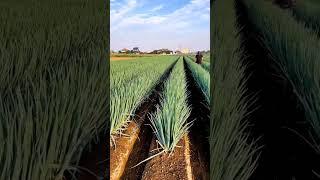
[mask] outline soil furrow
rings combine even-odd
[[[316,166],[319,160],[312,148],[306,142],[290,129],[295,131],[308,138],[308,124],[305,122],[303,114],[296,97],[288,81],[283,77],[268,53],[267,49],[262,44],[261,39],[258,40],[259,34],[250,22],[246,13],[246,9],[242,2],[238,1],[237,7],[238,18],[238,22],[243,29],[240,34],[246,55],[244,53],[244,63],[249,65],[246,73],[249,78],[247,84],[249,96],[257,94],[257,101],[253,108],[259,108],[251,113],[252,125],[252,138],[256,139],[260,138],[259,143],[262,149],[257,168],[251,179],[265,180],[274,179],[288,180],[295,179],[297,180],[316,179],[311,170],[318,166]]]
[[[193,177],[196,180],[205,180],[209,179],[209,161],[210,157],[209,150],[209,144],[208,140],[209,134],[209,123],[210,111],[209,107],[206,103],[205,97],[202,92],[197,85],[195,80],[192,75],[192,73],[184,59],[184,65],[187,79],[188,89],[189,95],[188,102],[192,109],[191,114],[189,118],[189,122],[193,121],[193,124],[189,130],[190,148],[191,162]]]
[[[189,143],[188,137],[187,133],[179,142],[176,147],[174,151],[169,154],[161,154],[153,158],[147,162],[145,169],[143,173],[142,180],[177,180],[175,179],[184,180],[192,180],[192,174],[190,164],[190,158],[188,150]],[[154,137],[151,144],[149,152],[149,157],[153,156],[160,152],[156,150],[160,147],[157,145],[156,138]]]
[[[163,85],[163,83],[170,73],[177,61],[170,66],[162,76],[158,84],[154,88],[154,89],[147,99],[138,108],[135,113],[137,118],[128,125],[128,129],[124,134],[129,134],[133,136],[129,137],[123,136],[118,139],[119,143],[117,145],[117,152],[111,147],[107,149],[107,141],[101,141],[98,143],[94,143],[90,151],[84,152],[82,156],[80,161],[79,166],[92,172],[92,173],[85,171],[81,171],[76,175],[78,180],[97,180],[97,175],[103,179],[108,179],[112,176],[121,178],[120,177],[124,169],[126,173],[127,171],[128,167],[124,168],[129,157],[129,161],[131,157],[130,153],[136,153],[135,149],[142,148],[142,151],[145,147],[148,151],[150,145],[151,139],[149,134],[153,133],[148,131],[151,128],[145,128],[143,124],[145,123],[147,117],[147,113],[151,111],[153,107],[158,101],[158,97]],[[137,138],[144,141],[143,147],[138,147],[134,146]],[[128,156],[123,158],[119,162],[118,157],[121,156]],[[109,139],[109,137],[105,136],[100,139]],[[118,169],[116,173],[112,173],[114,169]],[[110,152],[110,161],[107,156]],[[111,162],[114,158],[117,162]],[[120,167],[117,167],[118,163],[120,163]],[[106,171],[110,171],[110,176]],[[121,155],[117,153],[125,153]],[[148,152],[145,153],[141,152],[143,154],[147,154]],[[127,149],[120,149],[122,148],[129,148]]]
[[[153,113],[156,109],[156,105],[160,103],[160,99],[163,89],[164,84],[166,80],[169,76],[171,72],[177,61],[172,65],[171,65],[161,78],[161,79],[147,99],[138,109],[135,114],[137,118],[135,122],[138,126],[139,132],[137,136],[136,140],[133,145],[132,150],[129,155],[126,162],[123,173],[118,175],[121,175],[121,179],[130,180],[136,180],[141,179],[144,168],[146,163],[144,163],[134,168],[131,168],[148,157],[148,153],[152,138],[153,138],[153,133],[151,127],[148,125],[150,124],[148,114]]]

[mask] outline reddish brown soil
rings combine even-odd
[[[209,160],[210,156],[209,151],[209,144],[208,140],[209,134],[209,124],[210,110],[201,91],[196,84],[196,83],[192,76],[191,72],[185,63],[185,68],[187,77],[188,87],[190,94],[188,101],[192,108],[190,117],[189,118],[189,122],[194,120],[193,124],[191,127],[189,135],[190,139],[191,159],[192,170],[194,177],[194,179],[199,180],[209,180]]]
[[[141,128],[143,129],[139,135],[139,139],[136,143],[131,154],[126,167],[125,172],[121,179],[131,180],[150,179],[169,179],[167,180],[176,179],[198,179],[205,180],[209,179],[209,143],[208,143],[209,111],[208,107],[204,103],[204,98],[201,94],[200,90],[196,87],[195,83],[191,76],[190,72],[187,68],[189,89],[192,93],[189,100],[189,103],[193,108],[190,120],[196,119],[190,131],[189,137],[185,136],[179,143],[172,155],[162,154],[134,168],[131,167],[159,152],[157,151],[151,151],[157,148],[156,142],[150,128],[144,124]],[[143,122],[147,123],[150,121],[146,120]],[[144,130],[148,130],[148,132],[143,132]],[[149,153],[146,151],[150,149]],[[150,140],[152,141],[150,146]]]
[[[208,164],[209,159],[204,159],[204,154],[200,154],[204,151],[203,150],[201,147],[201,145],[197,144],[190,143],[190,152],[191,158],[190,158],[192,170],[193,176],[195,180],[209,180],[209,162]],[[194,142],[194,137],[193,140]]]
[[[142,164],[135,168],[131,168],[148,157],[148,153],[153,136],[152,130],[150,127],[150,122],[148,114],[153,113],[156,109],[156,105],[159,104],[160,96],[162,92],[163,84],[169,75],[174,65],[174,63],[166,72],[162,77],[160,83],[156,86],[154,90],[146,102],[142,104],[137,112],[143,125],[140,126],[141,130],[137,141],[136,141],[128,161],[127,160],[127,165],[121,179],[130,180],[140,180],[142,176],[146,163],[142,163]]]
[[[178,145],[180,147],[176,147],[173,153],[171,154],[165,154],[165,153],[155,157],[149,161],[148,162],[145,168],[145,170],[142,177],[142,180],[177,180],[175,179],[184,180],[190,180],[192,176],[191,177],[190,166],[188,169],[188,164],[189,166],[191,165],[187,162],[190,162],[189,158],[191,158],[187,155],[186,157],[186,148],[187,148],[186,144],[188,143],[187,139],[187,135],[186,138],[181,139]],[[160,152],[158,151],[153,149],[157,149],[157,145],[155,140],[153,139],[150,149],[149,157],[158,153]],[[189,169],[189,172],[187,170]]]
[[[110,157],[111,155],[110,164],[110,180],[125,179],[140,179],[136,177],[141,176],[144,166],[142,165],[134,169],[129,168],[138,163],[143,159],[147,157],[148,151],[152,137],[152,131],[150,127],[146,127],[146,124],[148,116],[147,115],[155,109],[155,105],[158,100],[158,97],[160,85],[154,89],[155,90],[150,96],[147,101],[140,106],[136,113],[136,122],[131,122],[125,133],[128,136],[123,136],[116,139],[116,144],[115,148],[110,148]]]
[[[110,57],[110,60],[113,61],[127,60],[134,59],[134,57]]]
[[[124,171],[127,161],[132,150],[139,133],[139,126],[133,121],[132,121],[124,133],[126,136],[119,137],[114,140],[116,140],[116,144],[112,148],[110,145],[110,162],[113,162],[111,163],[110,164],[110,180],[119,180]]]
[[[209,180],[209,157],[210,159],[209,152],[209,144],[206,136],[204,136],[201,132],[201,126],[200,126],[192,128],[190,134],[190,146],[191,152],[190,150],[191,160],[192,170],[194,178],[194,179],[199,180]],[[198,126],[196,125],[194,124],[194,126]]]
[[[163,83],[159,83],[156,87],[154,92],[150,96],[146,102],[142,104],[136,113],[139,115],[137,120],[140,131],[133,147],[130,144],[131,152],[125,166],[123,173],[118,173],[118,177],[122,177],[119,179],[132,180],[138,180],[142,179],[147,180],[152,179],[163,179],[167,180],[184,179],[189,180],[198,179],[205,180],[209,179],[209,145],[207,140],[209,123],[208,119],[209,115],[209,108],[203,103],[204,99],[191,76],[191,72],[186,69],[189,86],[189,90],[191,93],[189,103],[192,107],[191,120],[197,119],[190,130],[189,138],[187,135],[178,143],[178,146],[172,154],[162,154],[132,169],[132,167],[151,156],[159,152],[157,151],[151,151],[157,148],[155,138],[150,127],[148,127],[149,121],[147,114],[156,111],[155,105],[159,103],[159,96],[162,92]],[[163,78],[162,82],[168,77],[171,67]],[[118,161],[111,159],[110,166]],[[128,149],[128,143],[125,143],[126,146],[121,147]]]
[[[152,134],[152,129],[149,127],[147,127],[148,122],[148,114],[153,112],[156,110],[156,106],[159,102],[160,95],[162,91],[163,84],[171,71],[175,63],[164,73],[164,74],[161,78],[160,82],[156,85],[153,91],[149,96],[146,101],[142,103],[135,113],[136,114],[134,127],[128,127],[127,131],[124,133],[130,136],[126,137],[123,136],[116,139],[117,144],[115,149],[110,149],[111,153],[110,166],[110,180],[125,179],[141,179],[142,173],[144,169],[145,163],[136,168],[132,169],[130,168],[140,162],[148,156],[148,152],[153,135]]]
[[[134,132],[134,134],[129,134],[129,137],[122,137],[116,140],[117,142],[116,150],[110,150],[113,154],[111,152],[110,171],[111,174],[110,179],[112,180],[120,179],[127,179],[125,180],[134,179],[138,179],[140,173],[141,175],[144,167],[143,165],[132,170],[131,167],[138,163],[143,159],[147,157],[148,151],[152,137],[152,131],[150,127],[146,127],[146,124],[148,116],[147,116],[154,108],[155,103],[158,99],[158,93],[157,88],[150,96],[146,102],[141,105],[137,112],[137,119],[135,125],[135,130],[127,128],[129,129],[126,131]],[[122,158],[124,154],[121,152],[128,152],[125,154],[125,158]],[[132,139],[132,141],[126,141],[126,139]],[[121,146],[118,146],[118,143],[121,143]],[[119,156],[121,159],[120,161]],[[130,149],[130,151],[127,150]]]
[[[146,163],[141,164],[141,165],[134,168],[131,168],[140,162],[148,157],[148,154],[150,145],[152,138],[153,137],[151,128],[149,127],[141,127],[141,131],[139,135],[139,137],[135,144],[131,153],[124,172],[122,179],[130,180],[134,180],[141,179],[142,174]],[[146,124],[142,125],[146,126]]]

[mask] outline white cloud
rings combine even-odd
[[[196,22],[200,18],[204,19],[208,19],[209,15],[209,9],[207,8],[210,3],[209,0],[193,0],[188,4],[177,10],[171,13],[161,16],[148,14],[148,12],[144,14],[134,14],[129,16],[128,13],[132,10],[137,7],[137,1],[132,2],[129,0],[127,3],[127,7],[116,13],[112,9],[111,14],[111,32],[119,29],[120,28],[127,27],[133,25],[137,25],[139,24],[147,26],[148,25],[160,24],[173,27],[174,30],[180,27],[186,27],[180,25],[183,24],[189,23],[190,27],[195,20]],[[150,10],[151,11],[155,11],[163,8],[163,5],[160,5]]]
[[[124,21],[121,19],[123,18],[131,11],[135,9],[137,5],[137,1],[135,0],[126,0],[125,4],[120,8],[115,10],[113,9],[111,9],[110,14],[111,25],[115,23],[120,20],[120,21]]]
[[[155,7],[150,10],[150,12],[153,12],[158,11],[162,9],[163,9],[164,6],[163,5],[159,5]]]
[[[177,48],[178,44],[182,46],[187,45],[195,49],[198,47],[209,48],[210,34],[209,20],[210,6],[210,0],[192,0],[187,4],[169,13],[161,15],[154,15],[154,12],[161,10],[163,5],[156,6],[142,13],[135,13],[135,11],[141,2],[131,0],[127,0],[124,6],[118,10],[112,10],[111,17],[111,48],[118,49],[125,47],[138,46],[142,49],[148,50],[161,47],[160,46],[171,48]]]

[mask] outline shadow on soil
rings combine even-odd
[[[189,122],[194,121],[189,133],[190,145],[191,153],[190,151],[191,156],[191,160],[192,172],[196,180],[209,180],[209,162],[210,156],[209,151],[209,143],[208,139],[209,135],[209,124],[210,112],[209,105],[206,104],[205,98],[202,92],[197,85],[188,66],[184,59],[184,64],[186,75],[188,87],[187,88],[189,93],[188,103],[192,109],[191,114],[189,118]]]
[[[171,65],[162,76],[161,79],[147,99],[138,109],[135,114],[139,117],[141,117],[137,120],[141,122],[137,124],[141,124],[140,131],[138,138],[134,145],[133,149],[128,159],[122,179],[127,180],[139,180],[141,179],[147,162],[143,163],[135,168],[131,168],[142,161],[148,158],[149,150],[152,139],[154,135],[150,126],[150,121],[148,115],[156,111],[156,107],[160,102],[160,98],[163,92],[164,83],[165,83],[177,61]]]

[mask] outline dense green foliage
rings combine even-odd
[[[62,179],[65,171],[74,171],[84,149],[92,140],[97,138],[99,133],[106,129],[107,118],[108,92],[106,82],[108,82],[108,64],[107,60],[108,52],[108,40],[107,31],[108,20],[103,2],[91,1],[64,1],[60,0],[54,1],[8,1],[0,1],[0,85],[0,179],[22,179],[26,180],[51,179]]]
[[[210,56],[206,55],[203,57],[203,60],[201,64],[202,67],[209,72],[210,72]],[[188,58],[195,62],[195,58],[194,57],[189,55],[188,57],[187,55]]]
[[[204,54],[203,57],[203,61],[210,63],[210,54],[208,53],[209,54]]]
[[[111,89],[113,89],[128,82],[129,81],[136,78],[136,77],[140,76],[141,72],[142,72],[147,69],[154,68],[156,62],[176,59],[177,57],[139,57],[141,58],[136,58],[132,60],[118,61],[111,61],[110,76],[110,85]]]
[[[203,68],[209,72],[210,72],[210,63],[204,61],[201,65]]]
[[[122,61],[112,62],[111,67],[111,74],[110,97],[110,135],[116,135],[121,134],[130,120],[134,113],[136,109],[150,93],[158,82],[166,70],[176,61],[177,57],[171,56],[166,56],[164,57],[152,57],[139,59],[132,61]]]
[[[187,64],[191,71],[193,76],[197,83],[197,84],[203,93],[205,97],[207,103],[210,104],[210,76],[209,72],[205,70],[202,66],[197,64],[194,62],[188,57],[185,58]]]
[[[177,144],[183,136],[187,133],[188,129],[191,124],[186,122],[190,114],[190,109],[187,104],[187,90],[186,77],[183,64],[183,60],[181,57],[175,66],[165,84],[161,102],[161,105],[157,107],[156,113],[152,114],[151,119],[151,123],[155,134],[160,145],[165,152],[169,152],[173,151]]]
[[[293,18],[289,12],[284,11],[268,2],[262,1],[244,0],[247,10],[249,19],[255,26],[258,32],[260,32],[265,46],[269,49],[273,57],[274,61],[282,72],[293,88],[293,93],[295,93],[305,113],[305,118],[310,124],[315,135],[315,147],[320,153],[320,83],[319,85],[320,79],[320,42],[316,33],[308,29],[306,29],[304,23],[299,23]]]
[[[296,6],[294,6],[293,11],[292,9],[294,15],[298,20],[303,22],[305,23],[307,27],[314,29],[317,33],[320,33],[320,6],[319,2],[317,2],[309,0],[304,0],[302,1],[300,0],[296,2]]]
[[[249,114],[248,110],[251,98],[245,97],[246,91],[246,78],[244,73],[246,66],[243,66],[241,60],[241,52],[239,36],[238,35],[239,31],[236,20],[235,4],[235,0],[217,0],[211,4],[213,24],[213,30],[211,42],[214,52],[211,61],[211,75],[212,80],[211,89],[211,111],[210,134],[209,140],[210,144],[210,179],[232,180],[230,179],[245,180],[249,179],[255,169],[256,163],[256,149],[253,143],[248,140],[248,135],[244,132],[247,128]]]

